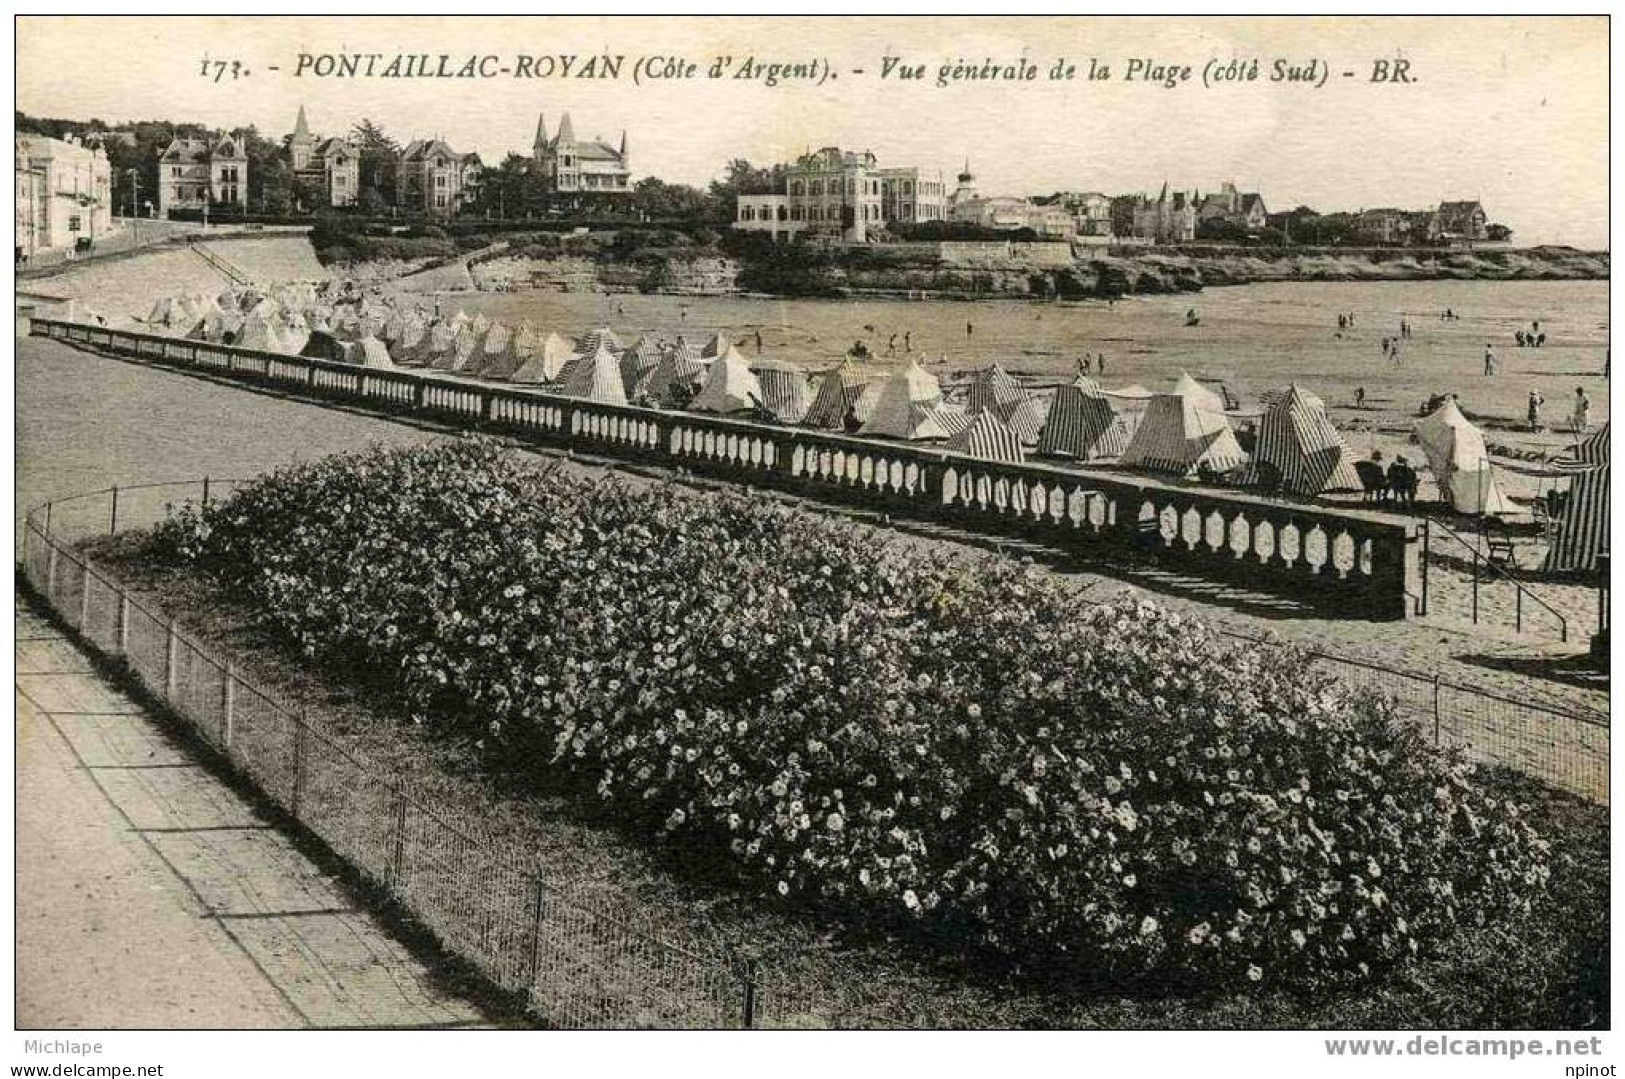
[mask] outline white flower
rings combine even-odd
[[[1247,972],[1247,977],[1254,982],[1260,982],[1263,976],[1263,971],[1257,965],[1249,965]]]
[[[903,894],[902,899],[906,907],[917,911],[920,907],[920,902],[913,889],[908,889]]]
[[[1154,934],[1158,931],[1159,925],[1155,918],[1148,915],[1142,921],[1140,925],[1139,930],[1141,936],[1150,936]]]
[[[778,893],[782,896],[787,896],[789,892],[789,884],[781,879],[777,884]]]

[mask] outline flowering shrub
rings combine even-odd
[[[205,510],[174,517],[155,539],[162,553],[204,566],[309,657],[386,673],[415,717],[469,738],[515,767],[566,772],[592,785],[619,817],[726,852],[743,876],[782,896],[818,897],[856,913],[932,921],[1013,955],[1223,983],[1356,980],[1443,940],[1454,926],[1526,913],[1547,879],[1546,850],[1513,805],[1475,787],[1465,765],[1440,756],[1393,716],[1390,705],[1314,671],[1299,653],[1226,643],[1199,622],[1129,598],[1087,608],[1041,573],[1006,559],[937,558],[876,547],[873,532],[747,497],[574,480],[485,442],[343,456],[270,474]]]

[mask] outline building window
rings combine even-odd
[[[434,204],[436,208],[445,208],[447,205],[447,198],[445,194],[437,192],[434,198]]]
[[[79,232],[81,229],[81,217],[77,215],[71,215],[68,220],[68,232]]]

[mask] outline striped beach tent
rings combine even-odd
[[[532,348],[522,364],[510,375],[509,380],[517,383],[544,384],[560,380],[574,356],[570,343],[556,333],[551,332]]]
[[[898,370],[882,383],[872,413],[858,433],[865,435],[915,440],[947,437],[952,433],[934,419],[936,407],[944,400],[939,380],[920,366],[916,360],[911,359],[904,367]]]
[[[649,377],[659,364],[662,352],[661,344],[652,335],[644,335],[621,353],[621,368],[623,380],[629,400],[635,401],[647,395]]]
[[[989,410],[1003,423],[1015,431],[1025,444],[1035,444],[1039,439],[1047,412],[1045,402],[1020,381],[996,363],[979,372],[971,384],[968,400],[969,411],[972,415]]]
[[[624,345],[614,333],[607,327],[598,327],[582,335],[576,342],[576,354],[581,355],[593,355],[602,345],[606,345],[617,354],[624,349]]]
[[[1058,388],[1038,440],[1037,451],[1040,455],[1068,457],[1081,460],[1120,456],[1125,450],[1129,441],[1126,426],[1096,382],[1086,377],[1080,377],[1072,383]]]
[[[984,460],[1014,463],[1022,463],[1025,459],[1021,440],[1014,430],[1000,420],[992,410],[985,409],[974,414],[965,428],[949,438],[944,447],[948,451]]]
[[[1246,457],[1222,413],[1200,408],[1195,400],[1182,394],[1156,394],[1151,398],[1143,418],[1119,461],[1123,467],[1170,473],[1182,477],[1192,475],[1205,463],[1215,471],[1223,472],[1244,463]]]
[[[275,325],[277,320],[275,312],[257,310],[246,316],[233,343],[239,347],[268,352],[283,352],[288,351],[282,336],[277,330]]]
[[[578,356],[561,376],[556,392],[562,396],[584,399],[606,404],[623,405],[628,404],[620,372],[619,357],[607,341],[601,341],[599,348],[589,355]]]
[[[407,321],[403,327],[400,335],[392,345],[398,363],[415,364],[422,362],[417,356],[428,341],[430,331],[427,325],[420,319],[415,318]]]
[[[505,378],[519,365],[512,357],[513,330],[501,321],[494,321],[482,339],[476,356],[469,368],[469,373],[485,378]]]
[[[817,392],[802,421],[805,426],[829,430],[844,430],[848,416],[852,414],[868,386],[877,384],[871,378],[860,371],[850,358],[845,358],[839,366],[825,373],[820,380]],[[869,418],[860,411],[857,418],[861,422]],[[874,396],[870,395],[870,406]]]
[[[727,413],[752,410],[764,401],[762,386],[742,355],[731,347],[713,363],[699,392],[687,406],[692,411]]]
[[[1474,515],[1489,515],[1510,513],[1516,508],[1498,487],[1483,435],[1461,411],[1454,398],[1447,398],[1441,406],[1417,423],[1412,438],[1424,451],[1443,499],[1457,512]]]
[[[645,395],[657,404],[670,405],[689,401],[705,378],[709,364],[698,357],[692,348],[680,342],[664,350],[659,361],[642,388]]]
[[[459,331],[459,327],[450,323],[443,323],[433,327],[428,334],[423,348],[414,358],[419,360],[423,365],[436,370],[447,370],[454,361]]]
[[[1609,488],[1610,471],[1609,422],[1605,424],[1576,448],[1575,462],[1587,468],[1573,477],[1568,498],[1555,527],[1555,538],[1547,553],[1543,569],[1552,572],[1595,571],[1600,554],[1609,552],[1610,499]]]
[[[1272,469],[1285,490],[1311,496],[1327,490],[1362,490],[1361,481],[1354,467],[1355,457],[1328,416],[1321,398],[1293,385],[1283,392],[1259,396],[1270,402],[1259,423],[1257,441],[1245,482],[1259,484]]]
[[[800,424],[807,415],[811,402],[808,378],[804,368],[787,361],[771,359],[759,359],[750,366],[762,389],[761,404],[776,422],[790,424]]]
[[[448,352],[437,355],[431,365],[434,369],[451,372],[470,373],[468,369],[478,354],[483,335],[474,329],[473,322],[457,330],[452,349]]]
[[[362,366],[373,369],[392,370],[397,366],[392,362],[388,348],[382,340],[373,336],[367,336],[357,342],[354,357]]]
[[[469,328],[477,335],[482,335],[487,332],[492,324],[492,319],[482,312],[476,314],[469,324]]]

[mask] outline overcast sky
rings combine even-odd
[[[630,138],[634,173],[702,185],[735,156],[766,164],[823,145],[873,149],[885,165],[921,165],[952,179],[967,155],[984,193],[1033,194],[1057,190],[1154,191],[1164,181],[1208,191],[1227,179],[1263,193],[1270,208],[1430,207],[1442,199],[1478,198],[1523,241],[1607,246],[1608,28],[1604,18],[1468,19],[841,19],[114,18],[23,17],[18,24],[18,107],[31,114],[73,118],[188,120],[286,134],[302,102],[317,133],[339,133],[365,115],[402,140],[435,133],[493,163],[511,149],[528,153],[539,111],[553,130],[562,111],[572,112],[578,137]],[[357,79],[294,77],[300,54],[395,53],[494,55],[510,67],[517,56],[624,54],[622,79]],[[687,57],[704,70],[718,55],[783,62],[827,59],[838,77],[820,86],[695,79],[634,85],[630,70],[640,55]],[[989,60],[1038,65],[1037,81],[935,85],[942,63]],[[1259,81],[1202,87],[1204,64],[1234,57],[1259,60]],[[1175,87],[1123,79],[1131,59],[1192,68],[1190,81]],[[1277,58],[1302,66],[1317,59],[1332,71],[1324,88],[1268,81]],[[1406,58],[1417,81],[1409,86],[1370,83],[1374,60]],[[203,57],[240,59],[251,75],[217,83],[198,75]],[[885,55],[927,66],[923,83],[879,78]],[[1076,79],[1050,83],[1047,70],[1061,56],[1078,66]],[[1111,67],[1110,81],[1086,80],[1090,56]]]

